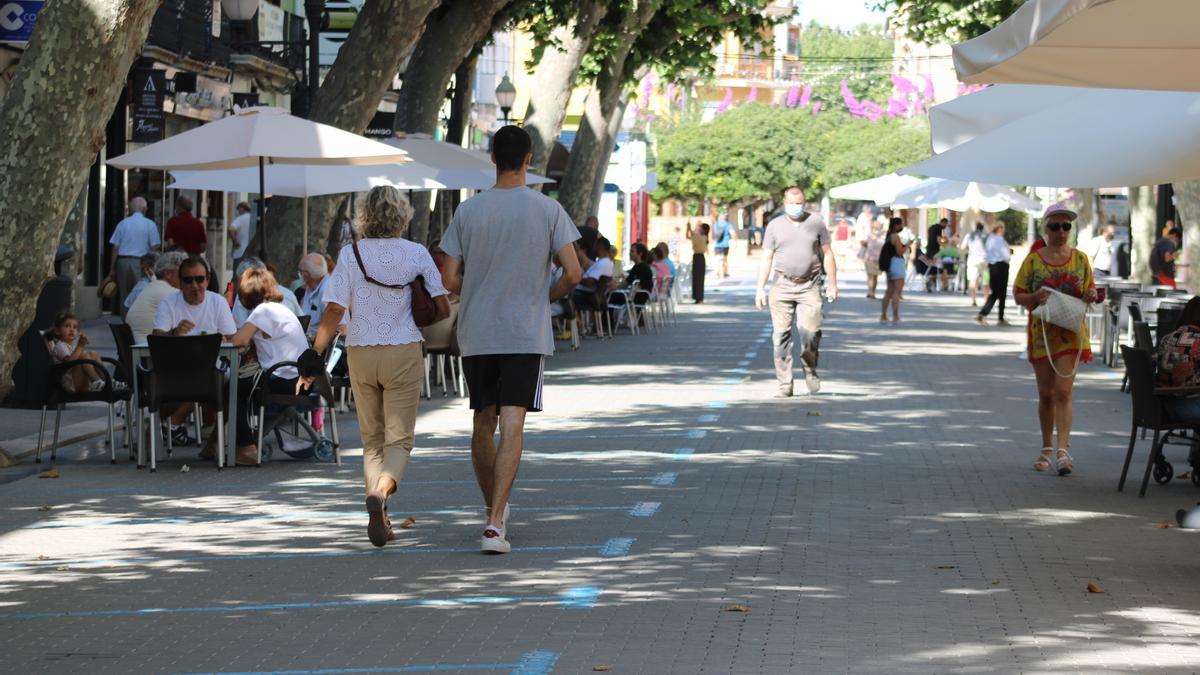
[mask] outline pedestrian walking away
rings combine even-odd
[[[462,296],[457,332],[473,414],[472,463],[484,501],[486,522],[479,546],[484,553],[509,553],[509,500],[521,457],[526,413],[543,410],[542,389],[544,358],[554,353],[549,304],[569,294],[583,277],[574,243],[581,235],[559,203],[526,186],[526,173],[532,157],[530,136],[522,128],[510,125],[499,130],[493,138],[491,157],[496,166],[496,185],[460,204],[440,244],[449,257],[445,265],[447,289]],[[551,265],[555,260],[562,269],[561,277],[552,282]],[[499,445],[494,441],[499,426]]]
[[[712,231],[714,242],[714,251],[720,262],[720,277],[726,279],[729,275],[729,256],[733,235],[734,227],[727,219],[727,213],[723,212],[714,225]]]
[[[118,223],[109,241],[112,246],[110,268],[105,280],[115,280],[118,287],[117,307],[123,319],[127,312],[124,302],[142,276],[141,256],[160,249],[161,241],[157,225],[144,215],[147,208],[147,201],[141,197],[135,197],[129,201],[130,215]]]
[[[1086,322],[1074,331],[1043,321],[1031,313],[1027,329],[1028,356],[1035,373],[1038,392],[1038,416],[1043,446],[1033,466],[1037,471],[1049,471],[1052,467],[1060,476],[1073,472],[1074,464],[1069,449],[1073,415],[1072,397],[1076,370],[1079,363],[1090,361],[1092,356]],[[1045,303],[1053,290],[1093,303],[1096,297],[1092,268],[1086,254],[1070,245],[1070,231],[1077,214],[1062,204],[1053,204],[1045,210],[1043,218],[1043,240],[1047,243],[1041,249],[1026,256],[1014,281],[1013,292],[1017,303],[1031,310]],[[1057,446],[1053,444],[1057,430]]]
[[[312,349],[318,354],[326,353],[342,323],[347,323],[346,356],[363,446],[363,465],[369,540],[376,546],[383,546],[394,537],[388,512],[388,500],[403,478],[414,442],[417,410],[423,373],[422,335],[412,316],[412,282],[420,276],[436,305],[436,321],[449,316],[447,290],[429,252],[421,245],[404,239],[414,211],[405,197],[392,186],[373,187],[357,214],[361,241],[343,248],[322,294],[325,305]],[[311,385],[311,379],[301,378],[303,386]]]
[[[708,246],[710,229],[708,224],[702,222],[695,231],[688,224],[687,235],[691,243],[693,253],[691,270],[693,302],[698,304],[703,302],[704,296],[706,265],[706,254]]]
[[[1012,252],[1004,236],[1006,227],[1001,223],[993,228],[993,233],[988,239],[985,246],[985,252],[988,265],[990,295],[976,317],[976,322],[982,325],[987,325],[986,318],[994,307],[998,305],[997,320],[997,325],[1010,325],[1004,318],[1005,304],[1008,291],[1008,281]]]
[[[832,302],[838,295],[836,263],[827,226],[822,218],[805,210],[805,198],[800,187],[791,187],[784,194],[784,213],[768,223],[757,281],[755,302],[758,310],[769,304],[773,328],[774,358],[779,397],[787,397],[793,394],[793,346],[798,332],[802,364],[809,394],[818,394],[821,384],[817,372],[823,313],[822,284],[827,280],[823,295]],[[769,297],[765,288],[770,277],[774,277]]]
[[[190,197],[180,194],[176,199],[176,214],[167,221],[163,236],[166,246],[172,248],[180,248],[192,256],[202,255],[205,251],[207,246],[207,236],[204,222],[192,214],[193,203]]]
[[[892,323],[900,323],[899,307],[907,272],[906,260],[912,239],[903,236],[906,232],[903,219],[899,217],[892,217],[889,221],[885,244],[881,247],[878,260],[879,269],[886,270],[887,278],[887,286],[881,302],[881,311],[880,324],[886,324],[889,305],[892,310]]]

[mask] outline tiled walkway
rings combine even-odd
[[[547,374],[546,413],[534,417],[514,503],[511,556],[485,557],[476,552],[482,522],[466,444],[470,418],[462,401],[436,401],[420,415],[419,446],[392,510],[397,521],[409,514],[418,522],[382,551],[366,542],[353,417],[341,418],[349,455],[346,467],[285,462],[224,472],[177,456],[153,475],[93,458],[61,461],[59,479],[28,478],[0,486],[0,672],[451,672],[578,673],[606,667],[617,673],[990,672],[1191,671],[1200,660],[1200,541],[1193,533],[1154,526],[1200,496],[1188,480],[1151,488],[1146,500],[1114,491],[1128,431],[1128,404],[1114,375],[1089,366],[1077,390],[1076,474],[1064,480],[1031,471],[1037,443],[1031,370],[1019,358],[1021,331],[977,328],[962,298],[911,293],[904,324],[881,328],[857,283],[831,309],[821,358],[826,390],[818,397],[774,400],[767,314],[755,312],[744,277],[716,285],[704,306],[683,308],[677,326],[655,334],[587,342],[583,351],[555,356]],[[1187,470],[1181,449],[1172,449],[1177,474]],[[1141,444],[1134,468],[1139,479],[1148,442]]]

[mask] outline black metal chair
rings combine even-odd
[[[223,468],[225,459],[224,418],[226,391],[225,377],[228,373],[228,364],[218,363],[222,336],[217,334],[184,337],[151,335],[146,338],[153,364],[148,368],[139,364],[138,371],[147,383],[147,406],[151,415],[150,427],[153,432],[161,427],[160,410],[165,403],[191,403],[210,406],[216,411],[217,459],[218,469]],[[151,472],[156,470],[157,433],[150,433],[149,463]]]
[[[1163,409],[1163,396],[1155,394],[1153,353],[1122,344],[1121,350],[1130,384],[1132,404],[1132,424],[1129,444],[1117,490],[1123,490],[1137,438],[1138,428],[1149,429],[1154,432],[1153,441],[1139,495],[1144,497],[1151,474],[1159,484],[1167,484],[1174,476],[1173,466],[1162,456],[1162,448],[1170,439],[1185,440],[1190,445],[1193,438],[1178,432],[1200,428],[1200,420],[1170,420]]]
[[[341,466],[340,441],[337,428],[334,391],[329,372],[330,367],[327,359],[327,367],[314,381],[309,391],[300,395],[271,392],[266,383],[280,368],[291,367],[299,369],[300,365],[295,361],[279,362],[259,375],[258,382],[251,399],[258,412],[257,423],[258,464],[262,462],[265,433],[274,429],[285,422],[291,421],[303,428],[308,435],[319,445],[325,439],[301,415],[322,408],[326,408],[326,417],[330,425],[332,440],[332,458]],[[268,407],[285,409],[280,413],[267,420]],[[313,451],[319,459],[324,459],[322,449],[318,448]]]
[[[133,393],[127,386],[119,386],[117,381],[128,382],[128,376],[123,373],[121,364],[113,359],[102,357],[101,362],[85,359],[70,360],[51,365],[48,376],[47,395],[43,403],[37,449],[35,453],[35,463],[40,463],[48,407],[55,406],[56,414],[51,449],[51,461],[56,459],[62,411],[68,403],[102,402],[108,405],[108,443],[110,447],[110,462],[116,464],[115,421],[115,405],[123,402],[128,405]],[[67,390],[61,382],[73,367],[93,365],[103,379],[104,385],[102,389],[78,392]],[[106,370],[105,363],[111,364],[117,374],[115,378]],[[124,436],[126,445],[130,445],[129,429],[127,424]]]

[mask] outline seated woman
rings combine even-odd
[[[654,282],[654,272],[650,265],[651,260],[648,248],[643,243],[635,243],[630,246],[631,257],[634,263],[622,283],[618,288],[623,289],[630,289],[636,280],[639,289],[634,300],[635,305],[641,305],[648,301]],[[610,304],[618,305],[625,304],[628,293],[613,293],[610,297]]]
[[[1200,295],[1189,300],[1180,316],[1177,329],[1163,338],[1157,347],[1157,387],[1200,387]],[[1200,397],[1168,396],[1163,398],[1164,409],[1172,420],[1200,419]]]
[[[256,382],[274,393],[291,394],[295,392],[298,374],[293,366],[278,369],[271,378],[262,377],[266,370],[281,362],[297,360],[310,346],[297,316],[280,302],[283,296],[272,273],[264,267],[250,267],[241,275],[237,291],[241,304],[250,312],[245,322],[230,340],[236,346],[245,347],[253,343],[263,372],[249,377],[238,377],[237,449],[237,466],[254,465],[259,462],[259,453],[249,421],[251,409],[250,395]]]
[[[660,294],[665,294],[668,290],[667,285],[674,276],[672,271],[666,261],[664,252],[658,247],[650,250],[650,256],[652,261],[651,266],[654,272],[655,280]]]

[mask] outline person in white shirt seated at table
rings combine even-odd
[[[600,237],[595,245],[596,259],[585,271],[581,280],[573,292],[573,300],[578,309],[605,309],[597,305],[597,288],[602,277],[608,277],[611,283],[614,273],[614,264],[611,255],[611,245],[606,238]]]
[[[238,298],[249,313],[247,319],[229,341],[240,348],[254,344],[261,372],[247,377],[239,376],[236,425],[237,465],[243,466],[258,464],[258,450],[254,433],[249,421],[251,406],[250,397],[255,384],[273,393],[294,394],[299,374],[294,366],[281,367],[270,377],[265,377],[265,372],[280,362],[295,361],[308,349],[309,344],[298,317],[280,302],[282,298],[281,288],[270,271],[264,267],[250,267],[243,272],[238,283]]]
[[[177,274],[179,289],[162,297],[156,308],[152,334],[156,335],[187,336],[217,333],[229,340],[237,330],[228,305],[222,296],[207,290],[210,276],[207,262],[202,256],[187,257],[179,266]],[[185,426],[181,423],[191,411],[191,404],[182,404],[175,407],[165,407],[162,413],[171,417],[172,444],[179,446],[193,445],[196,441],[187,436]],[[202,450],[201,457],[206,457],[206,453]]]
[[[240,280],[246,270],[251,269],[266,269],[274,278],[274,270],[257,257],[247,256],[240,263],[235,270],[236,278]],[[281,296],[280,302],[296,316],[302,316],[304,312],[298,300],[293,292],[284,286],[277,286]],[[232,313],[236,326],[241,327],[247,319],[251,310],[243,304],[239,296],[235,295],[232,309]]]
[[[158,307],[164,298],[178,291],[179,285],[178,272],[180,264],[189,257],[183,251],[172,251],[160,255],[154,265],[153,271],[155,277],[137,297],[126,313],[126,323],[130,326],[135,344],[145,343],[147,335],[153,331]]]

